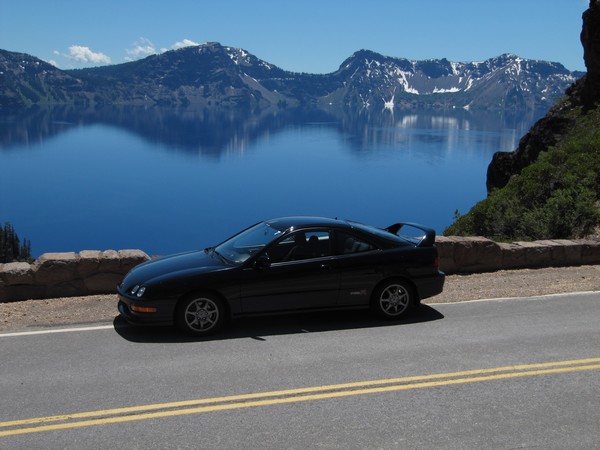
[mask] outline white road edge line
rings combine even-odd
[[[422,304],[433,305],[443,305],[460,304],[478,302],[502,301],[521,300],[541,300],[549,298],[565,296],[580,296],[595,294],[600,294],[600,291],[579,291],[577,292],[572,292],[558,293],[537,295],[520,297],[505,297],[491,298],[481,299],[465,300],[453,302],[428,302],[427,299]],[[432,301],[433,299],[436,297],[432,297]]]
[[[79,332],[86,331],[93,331],[113,329],[116,327],[113,325],[106,325],[102,326],[81,327],[73,328],[67,328],[33,331],[17,332],[0,334],[0,338],[36,335],[59,333]]]
[[[105,330],[114,329],[115,325],[105,325],[103,326],[80,327],[72,328],[53,329],[45,330],[20,332],[6,333],[0,334],[0,338],[50,334],[59,333],[79,332]],[[580,292],[551,294],[520,298],[520,297],[493,298],[487,299],[469,300],[457,302],[444,302],[436,303],[432,302],[423,303],[429,305],[452,305],[456,304],[477,302],[498,301],[507,301],[521,299],[537,300],[552,297],[557,297],[571,295],[582,295],[599,294],[600,291],[584,291]]]

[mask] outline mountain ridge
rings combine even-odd
[[[0,50],[0,106],[25,106],[44,103],[196,105],[200,106],[251,107],[311,105],[325,107],[360,108],[427,108],[522,109],[547,108],[584,73],[568,71],[561,63],[524,59],[515,55],[505,54],[479,62],[451,62],[445,59],[415,61],[382,55],[370,50],[360,49],[342,62],[337,71],[327,74],[310,74],[286,71],[257,57],[244,49],[225,46],[212,42],[153,55],[140,60],[114,65],[72,70],[61,70],[30,55]]]

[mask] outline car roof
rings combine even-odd
[[[282,231],[295,228],[312,227],[326,227],[335,226],[345,228],[351,228],[351,226],[346,220],[327,218],[315,216],[292,216],[290,217],[283,217],[267,220],[266,223]]]
[[[295,229],[310,228],[314,227],[319,228],[327,228],[331,227],[339,229],[352,230],[361,234],[368,234],[373,239],[396,243],[400,242],[404,244],[412,243],[406,239],[373,226],[360,223],[348,220],[333,218],[327,218],[315,216],[293,216],[289,217],[283,217],[271,219],[263,222],[281,231],[294,231]]]

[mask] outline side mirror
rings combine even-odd
[[[265,252],[257,257],[254,264],[255,268],[260,269],[264,269],[269,268],[271,264],[270,258]]]

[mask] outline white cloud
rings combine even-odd
[[[191,46],[196,46],[200,45],[200,44],[188,39],[184,39],[181,41],[177,42],[170,47],[173,49],[178,49]]]
[[[157,49],[151,41],[145,38],[141,37],[133,44],[133,48],[126,50],[127,56],[123,58],[127,61],[132,61],[146,57],[153,54],[163,53],[169,51],[191,46],[201,45],[189,39],[184,39],[175,43],[168,48],[165,47]]]
[[[153,43],[149,40],[142,37],[134,43],[134,47],[130,49],[126,49],[126,53],[129,55],[124,58],[125,60],[130,61],[140,59],[153,54],[157,53]]]
[[[99,52],[94,52],[88,47],[81,46],[77,45],[73,45],[69,47],[69,54],[60,54],[63,56],[71,60],[81,63],[106,64],[111,64],[111,58],[104,54]]]
[[[177,42],[172,45],[168,48],[164,47],[160,49],[160,53],[162,53],[166,52],[170,50],[175,50],[187,47],[202,45],[199,43],[195,43],[197,42],[188,39],[184,39],[182,40]]]

